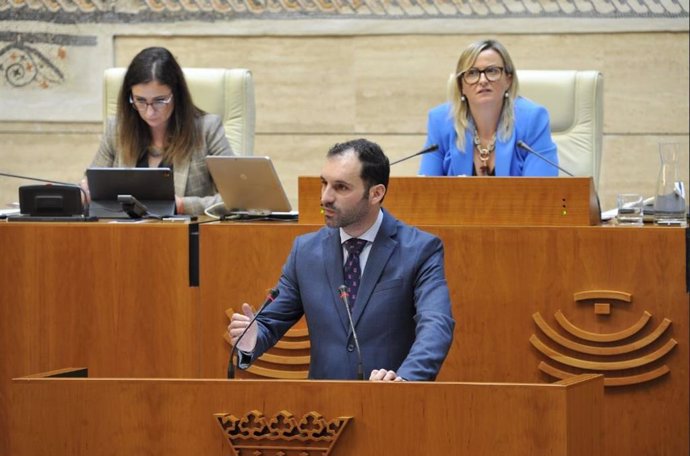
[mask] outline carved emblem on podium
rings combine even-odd
[[[560,310],[553,316],[561,329],[555,329],[549,325],[538,311],[531,316],[541,332],[541,337],[534,333],[530,338],[530,343],[549,360],[539,362],[538,369],[553,377],[563,379],[582,373],[600,373],[605,375],[604,385],[610,387],[639,384],[661,377],[670,372],[670,368],[662,362],[678,343],[667,331],[671,325],[671,320],[665,318],[654,328],[646,328],[653,315],[645,310],[639,320],[627,328],[613,332],[591,332],[575,325]],[[575,301],[592,302],[595,316],[607,317],[612,313],[611,303],[628,304],[632,302],[632,295],[624,292],[603,290],[590,290],[574,294]],[[565,367],[555,367],[554,362]]]
[[[222,413],[214,415],[225,437],[229,442],[235,456],[328,456],[345,428],[352,417],[340,417],[330,420],[325,419],[320,413],[312,411],[298,418],[291,413],[284,410],[277,413],[272,417],[266,417],[261,411],[253,410],[238,418],[230,414]]]

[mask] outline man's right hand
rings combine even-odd
[[[245,303],[242,306],[242,313],[234,313],[231,318],[231,321],[228,327],[228,332],[233,346],[237,344],[237,340],[249,325],[250,321],[254,318],[254,313],[252,308],[249,304]],[[238,350],[245,352],[251,353],[256,345],[257,337],[257,325],[255,321],[245,333],[237,347]]]

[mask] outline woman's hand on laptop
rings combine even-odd
[[[176,195],[175,194],[176,213],[179,214],[184,214],[184,202],[183,198]]]

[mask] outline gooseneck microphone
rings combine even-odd
[[[265,301],[250,321],[249,324],[243,331],[237,339],[231,350],[227,372],[227,378],[232,380],[235,376],[235,367],[233,359],[238,349],[239,342],[240,342],[248,330],[255,321],[256,319],[270,303],[274,301],[279,294],[279,290],[276,288],[274,288],[269,291]]]
[[[349,298],[347,288],[345,285],[341,285],[338,289],[339,295],[345,307],[348,317],[350,328],[354,341],[358,359],[357,376],[357,380],[364,380],[362,357],[357,335],[353,321],[349,303]]]
[[[0,176],[10,177],[28,180],[39,182],[62,185],[71,186],[75,186],[76,184],[44,179],[19,175],[12,174],[3,172],[0,172]]]
[[[518,140],[517,145],[524,150],[536,156],[547,163],[555,167],[563,172],[569,176],[574,177],[574,174],[564,169],[560,166],[552,161],[548,159],[541,154],[535,151],[522,140]]]
[[[434,144],[420,151],[408,156],[402,158],[391,163],[390,164],[390,165],[394,165],[398,163],[402,162],[415,157],[421,155],[432,152],[437,150],[439,146],[436,144]]]

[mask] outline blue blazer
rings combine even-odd
[[[517,142],[521,140],[546,158],[558,164],[557,148],[551,137],[549,117],[547,109],[519,96],[515,101],[515,122],[512,134],[505,142],[497,138],[495,148],[495,176],[558,176],[557,168],[518,147]],[[439,150],[423,155],[418,174],[428,176],[457,176],[462,175],[471,176],[473,169],[473,127],[466,132],[464,151],[460,151],[456,145],[457,134],[454,127],[450,103],[445,103],[434,108],[429,112],[428,119],[426,147],[435,144],[439,145]]]
[[[352,312],[362,356],[364,377],[368,378],[373,369],[391,369],[407,380],[434,380],[452,343],[454,323],[444,269],[443,245],[440,239],[403,223],[384,211],[383,221],[368,257]],[[310,379],[356,379],[358,362],[346,310],[338,292],[338,287],[343,284],[343,256],[338,229],[324,227],[318,231],[297,237],[282,272],[278,286],[280,294],[258,318],[258,337],[252,361],[275,344],[292,325],[305,314],[311,341]]]

